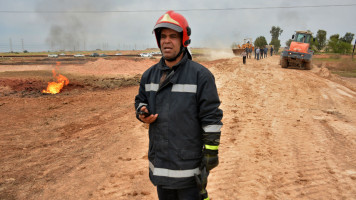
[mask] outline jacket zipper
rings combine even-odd
[[[175,72],[174,69],[173,71],[169,73],[166,77],[166,78],[163,82],[164,84],[160,86],[156,93],[156,96],[158,92],[165,87],[170,83],[172,83],[170,81]]]

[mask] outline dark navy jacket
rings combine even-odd
[[[174,189],[178,189],[195,186],[194,174],[200,174],[199,167],[201,163],[203,146],[202,133],[219,133],[222,126],[221,120],[223,115],[222,110],[219,109],[220,102],[217,91],[213,74],[205,67],[189,59],[185,54],[181,61],[169,71],[170,67],[165,66],[163,58],[156,64],[148,69],[142,76],[140,84],[139,93],[135,99],[135,107],[138,111],[143,105],[147,107],[150,113],[159,115],[154,123],[150,124],[149,131],[149,153],[148,153],[150,172],[150,179],[154,185],[161,185],[167,188]],[[159,87],[161,75],[164,70],[168,71],[166,81]]]

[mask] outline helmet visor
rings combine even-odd
[[[178,32],[182,32],[183,30],[180,26],[170,23],[161,23],[156,25],[155,24],[154,30],[158,28],[167,28],[172,29]]]

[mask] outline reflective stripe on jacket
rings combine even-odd
[[[203,146],[202,133],[219,133],[222,126],[221,120],[223,113],[219,108],[220,102],[218,95],[214,77],[208,69],[201,65],[189,59],[185,54],[183,58],[173,69],[175,71],[168,71],[167,80],[160,86],[160,79],[163,71],[170,69],[164,63],[163,59],[158,63],[147,70],[142,76],[140,84],[139,93],[135,99],[135,108],[139,109],[143,106],[147,107],[150,113],[159,115],[155,122],[150,124],[149,131],[149,154],[148,152],[150,175],[150,179],[154,185],[161,185],[167,188],[176,189],[195,186],[194,174],[200,174],[199,168],[201,163]]]

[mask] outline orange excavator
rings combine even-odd
[[[284,49],[284,50],[281,54],[281,58],[280,63],[282,68],[295,67],[297,67],[303,69],[310,70],[311,68],[311,63],[312,57],[314,52],[310,49],[310,44],[312,37],[312,33],[307,31],[297,31],[295,32],[297,33],[292,36],[292,41],[289,48],[288,47]]]
[[[239,44],[234,47],[233,48],[232,50],[235,55],[241,55],[242,52],[246,50],[246,48],[252,49],[251,50],[251,52],[254,51],[254,46],[252,44],[252,38],[246,38],[248,39],[244,39],[244,41],[242,45],[239,45]]]

